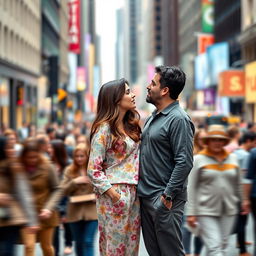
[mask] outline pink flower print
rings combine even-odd
[[[93,174],[94,177],[97,178],[101,177],[101,172],[99,171],[95,171]]]
[[[117,255],[123,255],[125,251],[126,248],[124,244],[120,244],[119,248],[115,249],[117,250]]]
[[[133,177],[135,181],[138,181],[139,177],[137,173],[136,175],[133,176],[135,177]]]
[[[135,234],[131,236],[132,241],[135,241],[137,238],[137,234],[136,236]]]

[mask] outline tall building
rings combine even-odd
[[[178,22],[178,0],[162,0],[161,9],[161,32],[162,50],[163,60],[165,65],[178,65],[179,63],[179,58],[178,37],[178,33],[179,29]]]
[[[195,0],[188,1],[184,0],[178,0],[178,4],[179,16],[178,20],[179,28],[179,36],[178,40],[179,44],[179,61],[180,65],[183,69],[187,76],[186,86],[183,92],[184,99],[185,99],[189,107],[194,107],[189,104],[193,104],[189,101],[192,99],[191,95],[194,88],[194,60],[197,53],[197,33],[202,31],[201,22],[201,1]]]
[[[230,60],[230,66],[237,66],[241,60],[241,49],[240,44],[238,41],[238,37],[240,33],[241,29],[241,0],[226,1],[218,0],[214,0],[214,9],[215,7],[214,16],[215,23],[214,26],[214,34],[216,43],[226,41],[229,43],[229,47],[230,51],[229,50]]]
[[[41,4],[39,0],[30,1],[22,0],[9,0],[7,1],[0,1],[0,124],[9,127],[16,128],[20,127],[23,121],[36,123],[37,98],[37,80],[40,74],[41,58]]]
[[[246,118],[248,121],[252,121],[256,122],[256,14],[255,16],[256,10],[256,0],[241,0],[242,7],[241,26],[241,34],[239,40],[241,44],[242,52],[242,57],[246,64],[245,67],[246,85],[246,93],[245,97],[246,105]]]

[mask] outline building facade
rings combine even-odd
[[[39,0],[32,1],[24,0],[15,0],[3,1],[0,1],[0,92],[0,118],[1,126],[16,128],[20,127],[24,121],[31,123],[36,123],[37,99],[37,80],[40,74],[41,60],[41,4]]]

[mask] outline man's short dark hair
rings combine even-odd
[[[242,137],[241,140],[242,143],[246,143],[249,139],[249,141],[252,141],[256,140],[256,133],[252,132],[245,132]]]
[[[253,128],[253,127],[256,123],[250,122],[249,122],[247,126],[247,128],[248,130],[252,128]]]
[[[169,95],[171,99],[176,100],[183,89],[185,85],[186,80],[186,76],[184,72],[178,67],[174,66],[158,66],[155,68],[155,72],[159,74],[161,76],[160,81],[160,88],[168,87],[169,89]]]

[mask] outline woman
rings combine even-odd
[[[187,209],[187,221],[189,226],[199,229],[199,233],[207,249],[207,256],[224,256],[226,253],[228,238],[231,233],[238,210],[238,205],[241,198],[241,184],[240,180],[239,167],[236,156],[227,152],[224,147],[229,143],[230,139],[227,135],[223,126],[219,125],[211,125],[206,136],[203,138],[206,148],[197,154],[194,159],[194,166],[189,177],[188,192],[189,199]]]
[[[87,167],[89,152],[89,146],[85,144],[80,144],[74,149],[73,156],[73,162],[65,171],[64,175],[64,179],[62,183],[62,188],[64,188],[65,193],[69,196],[69,200],[67,210],[67,215],[66,217],[71,229],[75,242],[75,248],[77,256],[94,256],[94,239],[97,229],[98,222],[97,221],[97,217],[95,201],[95,194],[93,194],[93,187],[87,175]]]
[[[99,238],[101,255],[111,256],[112,255],[127,255],[131,256],[138,255],[140,228],[139,201],[136,195],[136,186],[138,182],[138,167],[139,169],[138,154],[141,130],[139,126],[139,116],[135,108],[135,96],[130,90],[128,83],[124,78],[106,83],[101,88],[99,93],[96,118],[92,126],[91,135],[91,148],[88,167],[88,175],[91,179],[96,191],[96,201],[99,225],[100,238]]]
[[[195,132],[194,139],[194,155],[198,154],[198,153],[204,149],[205,145],[203,142],[203,139],[206,134],[205,130],[203,129],[199,129]],[[186,225],[186,223],[184,223],[182,231],[183,243],[186,255],[186,256],[190,256],[191,254],[191,238],[192,234],[189,230]],[[201,239],[197,236],[195,236],[194,239],[194,254],[195,256],[199,256],[203,245]],[[185,214],[186,216],[186,211]]]
[[[56,139],[51,141],[48,150],[53,164],[57,173],[60,182],[63,178],[64,174],[64,170],[68,164],[68,157],[65,145],[63,141],[58,139]],[[66,213],[67,198],[63,197],[59,203],[58,205],[58,209],[61,216],[64,229],[64,244],[65,242],[64,254],[71,254],[72,252],[72,236],[69,224],[65,223]],[[60,237],[59,226],[57,226],[55,230],[54,238],[54,242],[55,254],[57,256],[59,255],[60,244],[59,237]]]
[[[9,151],[13,151],[12,143],[10,143],[6,137],[0,137],[0,256],[14,256],[14,246],[17,241],[19,232],[22,227],[26,227],[26,231],[30,233],[36,232],[38,228],[38,224],[32,200],[31,192],[25,175],[19,163],[14,159],[8,159]]]
[[[58,187],[58,179],[55,170],[49,161],[40,153],[38,143],[33,139],[28,139],[25,143],[20,156],[20,160],[26,172],[32,190],[32,194],[35,206],[40,222],[40,231],[36,234],[29,234],[23,230],[22,235],[23,242],[25,246],[25,256],[35,256],[35,244],[37,240],[39,240],[44,256],[54,256],[54,249],[52,245],[54,230],[59,223],[58,214],[55,209],[58,202],[61,196],[61,192]]]

